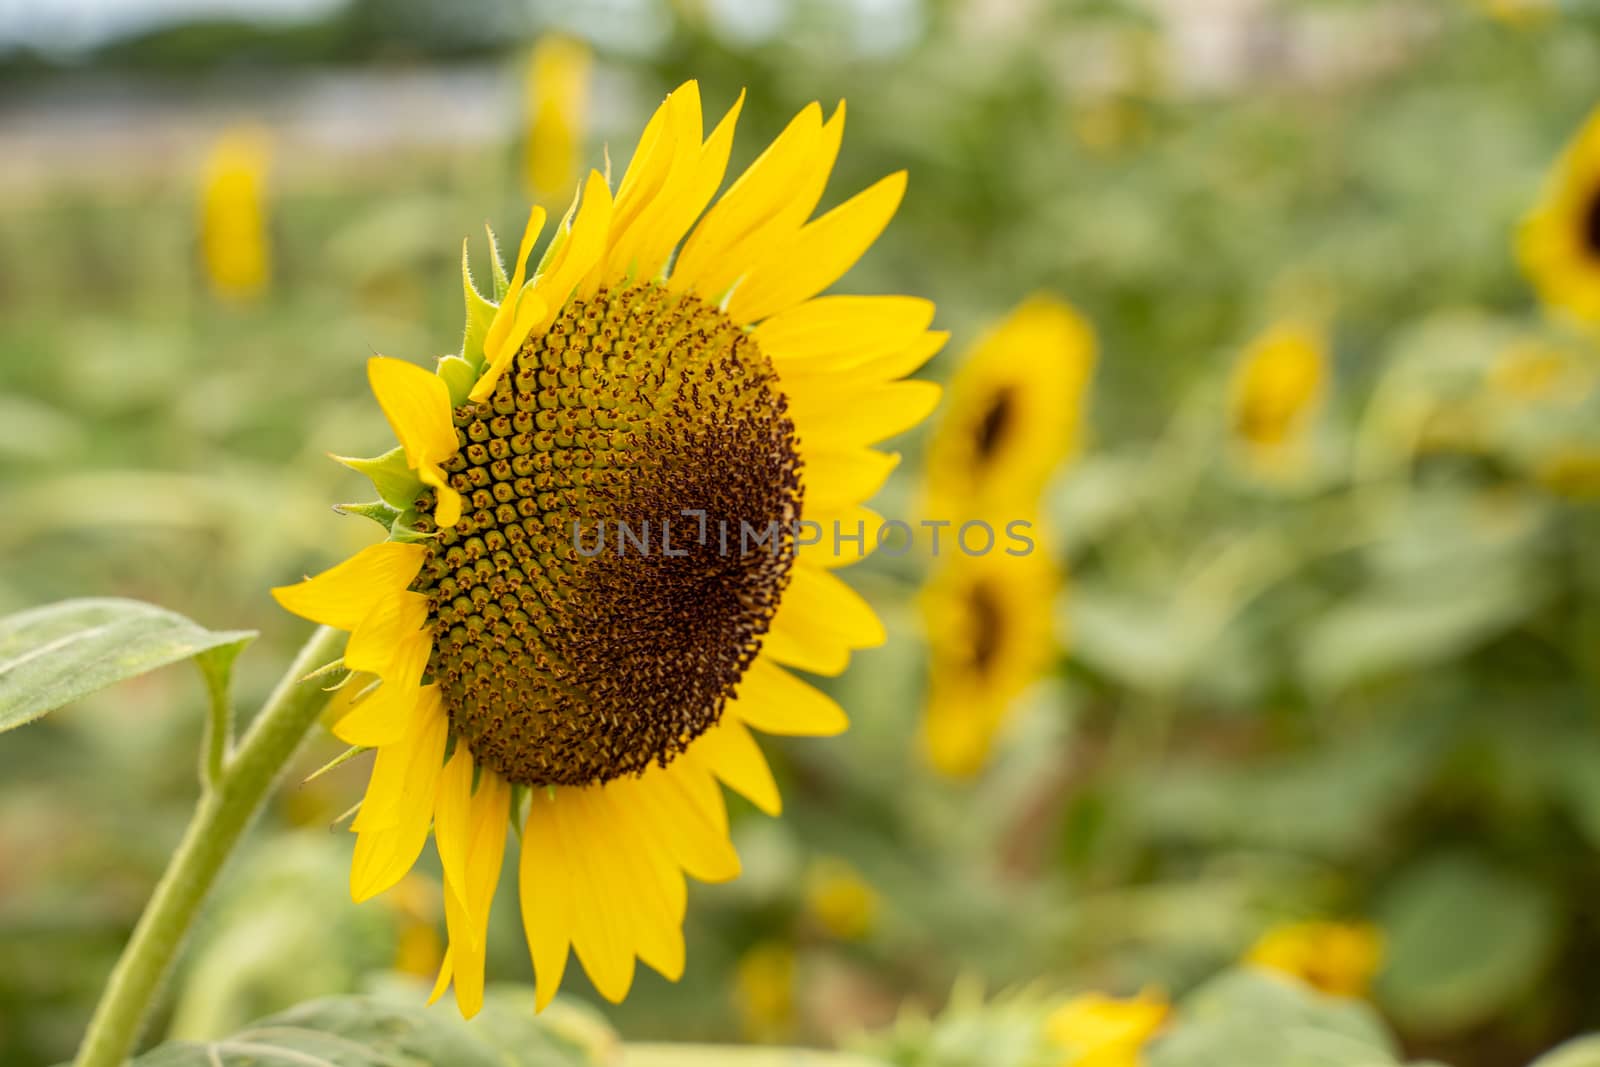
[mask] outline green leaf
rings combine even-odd
[[[1575,1039],[1562,1045],[1534,1061],[1529,1067],[1600,1067],[1600,1036],[1589,1036]]]
[[[410,1067],[427,1063],[455,1067],[590,1067],[605,1062],[600,1056],[617,1041],[593,1018],[575,1022],[570,1012],[551,1011],[535,1016],[531,989],[496,989],[488,992],[483,1010],[472,1022],[462,1020],[454,1004],[447,1001],[431,1008],[369,996],[337,996],[314,1000],[262,1020],[230,1037],[213,1041],[183,1041],[164,1044],[131,1061],[134,1067],[354,1067]]]
[[[1549,958],[1556,939],[1556,912],[1543,889],[1469,854],[1451,853],[1426,858],[1405,870],[1382,903],[1377,916],[1387,935],[1389,962],[1378,987],[1385,1008],[1409,1028],[1430,1032],[1456,1032],[1487,1020],[1536,983]]]
[[[0,731],[10,730],[99,689],[186,658],[197,658],[213,699],[225,696],[233,658],[255,635],[255,631],[209,631],[181,615],[138,601],[106,598],[70,600],[0,618]]]
[[[422,484],[415,471],[408,466],[403,447],[397,447],[375,458],[361,458],[333,456],[335,460],[367,477],[385,502],[402,511],[411,508],[422,489]]]
[[[1301,983],[1246,967],[1223,975],[1190,994],[1178,1007],[1175,1027],[1153,1045],[1145,1058],[1149,1067],[1238,1067],[1245,1064],[1278,1067],[1389,1067],[1400,1063],[1394,1042],[1371,1007],[1360,1001],[1325,996]]]

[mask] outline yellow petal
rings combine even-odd
[[[418,633],[427,621],[428,599],[424,594],[405,591],[385,598],[374,607],[354,630],[345,648],[344,664],[349,670],[371,672],[386,678],[392,671],[392,665],[398,657],[402,642]]]
[[[526,264],[546,220],[546,212],[542,207],[534,206],[531,210],[520,244],[513,275],[506,293],[491,322],[484,340],[484,351],[491,356],[501,350],[514,326],[520,301],[523,296]]]
[[[675,291],[691,290],[708,299],[717,299],[749,264],[734,261],[729,254],[739,242],[757,233],[794,201],[795,187],[803,178],[817,152],[822,130],[821,107],[814,102],[803,108],[764,152],[745,170],[700,221],[683,245],[670,275],[669,288]],[[800,220],[812,209],[806,206]]]
[[[935,409],[941,396],[941,388],[936,384],[917,379],[891,382],[834,396],[831,403],[818,403],[804,393],[791,396],[790,412],[801,440],[811,447],[824,448],[875,443],[914,427]]]
[[[796,561],[811,567],[825,569],[841,568],[859,562],[876,550],[878,533],[885,523],[876,512],[859,504],[844,506],[806,507],[805,522],[815,524],[814,529],[808,528],[805,538],[810,542],[799,545]]]
[[[736,699],[728,708],[745,723],[765,733],[790,736],[832,736],[844,732],[849,726],[846,714],[833,699],[763,657],[757,657],[739,682]]]
[[[442,860],[447,850],[445,834],[456,837],[448,850],[455,853],[446,869],[446,918],[450,941],[450,960],[458,1006],[465,1017],[472,1018],[482,1007],[488,921],[503,861],[511,788],[492,771],[482,770],[476,792],[472,792],[472,762],[469,755],[466,759],[465,788],[469,795],[464,807],[459,805],[462,782],[459,769],[453,782],[448,763],[442,783],[435,829]],[[450,830],[445,830],[447,794],[453,788],[457,795],[448,801],[452,806]]]
[[[378,747],[393,744],[413,732],[419,723],[420,682],[432,649],[432,635],[418,632],[401,640],[389,662],[383,663],[382,683],[375,692],[360,701],[331,727],[334,735],[345,743],[365,747]]]
[[[429,464],[419,470],[420,479],[427,485],[435,489],[437,500],[434,515],[435,522],[442,528],[452,528],[459,521],[462,510],[462,498],[459,492],[449,485],[446,474],[437,465]]]
[[[519,896],[525,935],[535,972],[536,986],[536,1010],[543,1011],[560,987],[566,965],[571,935],[572,913],[577,904],[573,899],[570,866],[564,843],[557,833],[552,812],[555,802],[549,790],[536,790],[531,794],[529,811],[524,827],[519,873]]]
[[[611,281],[627,276],[654,214],[667,210],[690,178],[701,148],[702,115],[697,82],[689,81],[669,94],[646,127],[633,158],[619,186],[610,226],[609,249],[600,280]]]
[[[817,674],[836,675],[848,664],[850,650],[882,645],[886,636],[881,623],[866,602],[847,585],[826,571],[802,563],[795,566],[779,607],[763,643],[763,650],[778,662]]]
[[[458,740],[455,750],[441,772],[434,821],[434,838],[445,880],[460,896],[466,893],[468,856],[471,848],[471,816],[474,769],[473,759],[466,745]],[[462,900],[462,905],[470,905],[470,901]],[[453,933],[450,942],[455,943],[456,939]]]
[[[635,954],[626,913],[631,906],[625,885],[613,876],[608,864],[612,862],[609,829],[584,788],[558,788],[550,812],[563,843],[578,904],[572,913],[572,940],[575,953],[598,992],[613,1004],[624,1000],[634,977]]]
[[[405,361],[375,355],[367,363],[369,383],[393,431],[405,450],[408,464],[414,469],[443,462],[456,452],[458,444],[452,417],[452,408],[447,385],[437,375]]]
[[[667,887],[651,860],[650,849],[626,807],[618,798],[603,787],[585,789],[586,799],[598,823],[604,826],[613,846],[604,853],[613,897],[628,900],[629,904],[621,913],[629,928],[629,936],[639,959],[669,979],[676,981],[681,975],[685,959],[680,915],[672,915]]]
[[[399,823],[402,802],[406,799],[412,783],[405,777],[412,768],[410,761],[416,754],[416,748],[428,727],[447,721],[437,684],[422,688],[414,702],[413,725],[398,742],[378,748],[367,790],[351,828],[355,832],[392,828]],[[442,757],[430,776],[436,780],[443,762]]]
[[[685,232],[704,209],[720,185],[726,170],[735,128],[745,97],[742,92],[685,170],[680,189],[662,202],[646,236],[642,239],[635,261],[636,278],[652,278],[658,275],[671,251],[683,237]]]
[[[695,785],[690,781],[695,776],[679,766],[686,760],[681,756],[666,768],[653,767],[637,779],[620,780],[608,784],[607,788],[621,788],[621,794],[633,794],[635,807],[649,825],[655,838],[663,843],[685,872],[703,882],[722,882],[738,877],[741,862],[728,839],[725,826],[720,829],[710,820],[694,797]]]
[[[783,392],[804,405],[813,407],[848,390],[873,388],[905,377],[919,369],[943,348],[949,337],[948,331],[929,331],[919,335],[904,348],[886,351],[824,371],[822,362],[814,361],[792,369],[781,375]]]
[[[740,719],[726,717],[694,742],[701,756],[726,785],[743,796],[763,812],[774,817],[781,813],[781,796],[759,745]]]
[[[351,893],[358,903],[394,886],[414,865],[426,841],[433,814],[447,732],[447,718],[441,713],[429,717],[411,737],[379,750],[367,796],[356,822],[361,824],[368,802],[376,809],[389,811],[394,823],[378,827],[359,826],[351,874]]]
[[[886,453],[866,448],[850,448],[829,450],[805,451],[802,474],[807,508],[825,508],[845,506],[866,500],[876,494],[900,461],[899,453]]]
[[[349,559],[320,574],[293,585],[272,589],[272,595],[283,608],[301,617],[346,631],[354,631],[374,608],[408,587],[417,576],[426,557],[426,546],[413,543],[384,542],[365,548]]]
[[[752,336],[782,376],[801,370],[838,370],[870,357],[902,349],[913,343],[931,323],[936,309],[931,301],[908,296],[890,295],[864,296],[838,295],[817,297],[769,317],[753,330]]]
[[[736,322],[753,322],[791,307],[816,295],[846,273],[879,236],[899,206],[906,186],[906,171],[890,175],[802,228],[794,239],[773,250],[765,261],[742,280],[728,301],[727,312]]]

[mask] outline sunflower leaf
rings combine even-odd
[[[503,301],[510,285],[509,278],[506,273],[503,261],[499,251],[497,239],[492,229],[486,225],[490,249],[490,261],[494,292],[494,298],[497,303]]]
[[[422,484],[415,471],[409,467],[403,448],[398,446],[381,456],[370,458],[331,456],[338,462],[366,476],[385,502],[402,511],[411,507],[422,489]]]
[[[100,689],[184,659],[196,658],[214,700],[226,694],[233,658],[242,647],[256,636],[254,631],[209,631],[183,616],[143,602],[109,597],[69,600],[0,618],[0,732],[15,728]]]

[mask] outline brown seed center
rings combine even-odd
[[[789,575],[802,496],[796,440],[770,364],[749,335],[710,304],[641,283],[570,303],[546,333],[527,342],[487,403],[463,405],[454,412],[461,452],[445,466],[465,501],[463,519],[434,539],[416,589],[429,595],[435,647],[428,671],[442,687],[453,732],[479,762],[527,785],[578,785],[618,778],[668,761],[719,720],[728,697],[758,651]],[[739,536],[744,529],[777,535],[760,545]]]

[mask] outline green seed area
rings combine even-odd
[[[709,303],[641,283],[571,302],[544,335],[529,340],[486,404],[465,404],[454,411],[460,451],[445,467],[465,506],[459,523],[426,542],[430,553],[414,588],[429,597],[434,649],[428,672],[441,685],[453,732],[480,763],[527,785],[577,785],[606,781],[667,762],[718,721],[735,686],[755,656],[788,580],[794,554],[790,523],[800,516],[802,491],[794,430],[768,360],[745,332]],[[773,544],[739,550],[740,522],[763,531],[776,522],[784,532]],[[432,499],[418,501],[427,532]]]

